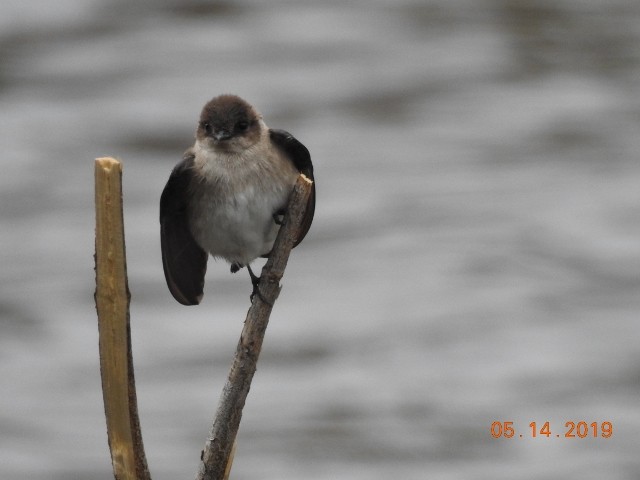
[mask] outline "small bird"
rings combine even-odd
[[[222,258],[231,264],[231,273],[247,266],[253,286],[252,298],[256,293],[260,296],[258,288],[259,279],[250,268],[250,263],[258,257],[267,257],[271,251],[285,211],[288,199],[300,173],[313,180],[313,167],[308,149],[287,131],[271,129],[266,125],[260,113],[246,101],[235,95],[221,95],[208,102],[202,110],[196,132],[195,144],[184,153],[182,161],[175,166],[162,193],[160,203],[161,245],[164,272],[168,287],[174,298],[183,305],[198,305],[202,299],[208,256]],[[294,246],[300,243],[308,231],[312,222],[315,208],[315,181],[307,205],[300,235]]]

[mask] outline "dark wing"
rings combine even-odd
[[[270,129],[270,137],[272,142],[285,153],[299,171],[314,182],[312,186],[311,194],[308,201],[306,210],[301,229],[301,233],[294,246],[295,247],[303,240],[310,228],[313,219],[315,208],[315,182],[310,154],[307,148],[289,133],[283,130]]]
[[[207,265],[208,255],[195,241],[189,229],[188,223],[187,204],[189,197],[189,186],[192,175],[194,156],[187,153],[184,158],[173,170],[161,196],[160,205],[161,244],[164,273],[168,287],[174,298],[183,305],[198,305],[203,295],[204,279]]]

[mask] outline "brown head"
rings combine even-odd
[[[262,117],[251,105],[236,95],[222,95],[214,98],[205,105],[201,113],[200,119],[196,133],[196,139],[202,145],[214,150],[239,153],[255,144],[260,138],[263,126]]]

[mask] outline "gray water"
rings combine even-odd
[[[203,304],[195,309],[178,306],[165,286],[159,254],[158,199],[169,172],[191,141],[201,106],[222,92],[237,93],[258,107],[269,125],[293,132],[311,150],[317,175],[318,205],[310,235],[291,257],[244,414],[232,479],[636,479],[640,477],[640,186],[640,3],[633,0],[459,0],[316,2],[5,0],[0,5],[0,247],[0,479],[112,479],[101,396],[93,290],[93,158],[113,154],[124,161],[125,217],[135,363],[143,436],[153,479],[193,478],[249,303],[250,284],[244,272],[233,276],[223,262],[210,262]],[[612,422],[612,438],[564,438],[566,421]],[[492,438],[489,427],[494,422],[514,421],[515,438]],[[532,438],[528,424],[550,422],[552,435]]]

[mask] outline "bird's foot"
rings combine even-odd
[[[273,213],[272,217],[274,221],[277,225],[282,225],[284,222],[284,216],[286,212],[286,208],[282,208]]]
[[[235,273],[238,272],[244,266],[238,263],[232,263],[230,269],[231,273]]]
[[[247,269],[250,275],[251,281],[253,288],[252,292],[250,296],[250,301],[253,302],[253,298],[257,295],[260,300],[273,308],[273,304],[266,299],[262,294],[259,289],[260,277],[254,274],[250,266],[247,264]]]

